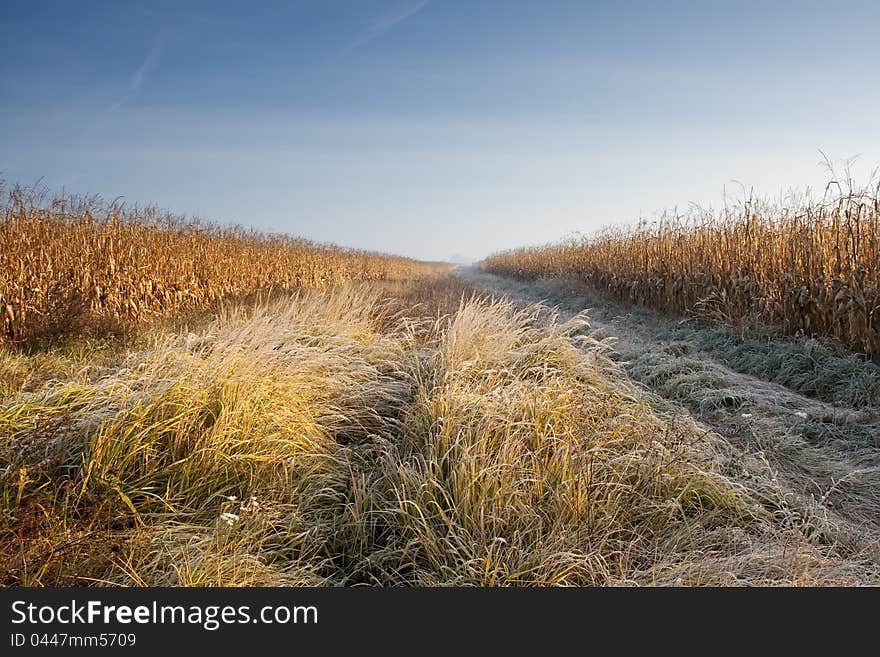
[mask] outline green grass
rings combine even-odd
[[[809,340],[794,340],[773,335],[747,336],[725,327],[700,325],[689,322],[671,328],[668,333],[669,339],[688,340],[733,369],[776,383],[826,402],[856,408],[880,408],[880,368],[878,364],[829,341]]]
[[[652,334],[656,339],[669,342],[670,355],[687,356],[689,350],[694,349],[704,352],[733,370],[775,383],[828,403],[850,408],[880,410],[880,364],[851,351],[831,340],[792,338],[781,335],[764,326],[753,326],[740,329],[699,318],[669,318],[650,309],[615,301],[579,282],[568,279],[540,279],[532,286],[562,308],[577,312],[588,307],[592,316],[604,320],[636,325]]]

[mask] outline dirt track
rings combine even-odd
[[[630,375],[662,398],[671,412],[688,412],[701,424],[725,437],[743,456],[763,459],[786,492],[817,510],[842,533],[862,544],[867,552],[880,556],[880,424],[874,409],[858,409],[825,403],[780,385],[730,369],[674,330],[681,322],[642,309],[626,308],[582,291],[564,290],[550,281],[525,283],[469,269],[460,269],[459,275],[480,289],[527,303],[542,302],[556,309],[562,319],[586,310],[591,326],[602,338],[612,338],[616,355]]]

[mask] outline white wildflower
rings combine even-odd
[[[220,515],[220,519],[224,521],[227,525],[231,527],[235,522],[239,520],[239,516],[235,514],[227,512],[225,512]]]
[[[255,496],[251,495],[247,502],[243,502],[240,506],[241,511],[255,511],[259,509],[260,504]]]

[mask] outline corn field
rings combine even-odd
[[[807,197],[780,205],[748,199],[718,212],[697,209],[685,216],[667,213],[654,223],[643,222],[633,229],[608,229],[591,238],[577,238],[550,245],[518,249],[494,254],[483,261],[482,270],[528,280],[542,277],[574,279],[623,301],[649,306],[674,314],[694,314],[734,324],[760,322],[790,334],[833,338],[852,349],[876,357],[880,353],[880,185],[814,201]]]
[[[21,343],[73,333],[113,330],[193,309],[206,308],[222,300],[260,291],[315,289],[357,280],[375,280],[417,276],[445,267],[437,263],[423,263],[405,258],[318,244],[282,235],[267,235],[241,228],[229,228],[179,217],[153,207],[139,208],[101,201],[100,197],[53,197],[42,191],[17,187],[8,190],[0,189],[0,343]]]

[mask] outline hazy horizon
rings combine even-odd
[[[265,3],[256,8],[232,3],[155,3],[143,8],[104,2],[9,2],[0,21],[4,38],[0,118],[5,126],[0,175],[9,182],[32,183],[40,177],[51,188],[158,205],[173,211],[328,242],[434,260],[479,259],[493,251],[550,241],[690,203],[716,206],[741,184],[769,196],[826,182],[820,150],[837,162],[858,155],[855,174],[864,177],[880,162],[880,134],[876,129],[879,4],[873,3],[640,3],[528,2],[402,1]]]

